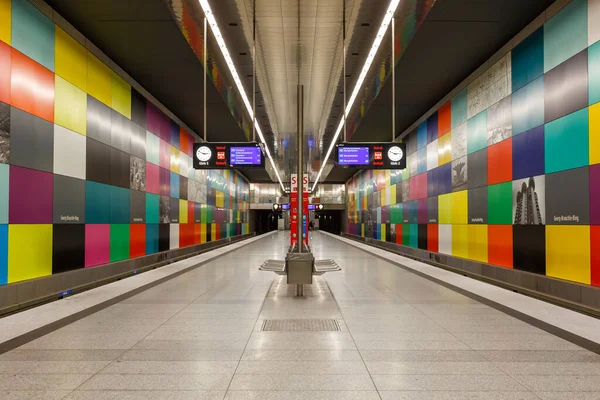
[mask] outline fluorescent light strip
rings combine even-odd
[[[207,0],[198,0],[205,14],[207,21],[213,32],[215,38],[233,78],[251,119],[254,120],[255,128],[258,135],[265,148],[265,151],[270,161],[276,175],[283,190],[285,190],[284,186],[261,130],[257,120],[254,119],[254,113],[250,102],[246,93],[224,40],[213,13]]]
[[[401,0],[391,0],[389,7],[385,14],[375,39],[369,52],[351,96],[346,106],[346,110],[339,124],[333,139],[324,159],[321,167],[313,186],[312,190],[313,192],[322,174],[332,151],[343,128],[346,119],[356,99],[381,43],[396,10]],[[395,65],[392,66],[394,69]]]

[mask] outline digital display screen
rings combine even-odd
[[[231,146],[230,149],[230,166],[258,166],[263,165],[263,158],[262,149],[258,146],[250,147],[246,146],[242,147],[238,146]]]
[[[406,168],[406,143],[391,143],[383,143],[355,144],[345,143],[337,146],[337,154],[336,165],[340,167],[349,168],[380,169],[396,169],[400,170]]]
[[[285,211],[290,210],[290,204],[282,204],[282,210]]]
[[[309,204],[308,206],[308,210],[310,211],[314,211],[316,208],[315,204]]]
[[[370,146],[338,146],[338,164],[344,166],[355,166],[370,165]]]

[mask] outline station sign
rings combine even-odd
[[[242,168],[265,168],[265,161],[262,146],[257,143],[215,143],[204,142],[200,143],[194,143],[193,150],[193,165],[194,169],[219,169]]]
[[[346,168],[379,169],[406,169],[406,143],[391,143],[344,143],[336,146],[336,158],[335,162],[336,166]]]

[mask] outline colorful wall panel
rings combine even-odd
[[[96,57],[26,0],[0,0],[0,284],[7,284],[87,267],[92,267],[167,250],[194,245],[247,233],[249,184],[234,171],[193,171],[191,159],[194,137],[169,118]]]
[[[600,15],[600,3],[596,0],[574,0],[530,35],[406,137],[408,166],[392,184],[380,185],[383,176],[391,176],[390,171],[363,171],[347,182],[348,232],[430,251],[589,285],[600,286],[600,140],[600,31],[593,17]],[[383,206],[390,208],[393,230],[375,216],[382,215]],[[391,190],[396,193],[396,201],[380,205],[381,194]],[[394,234],[382,235],[383,230]]]

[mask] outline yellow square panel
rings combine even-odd
[[[598,103],[589,107],[589,137],[590,165],[596,164],[600,163],[600,103]]]
[[[0,0],[0,40],[10,45],[11,43],[11,31],[12,27],[11,23],[12,17],[11,10],[12,12],[12,7],[11,0]]]
[[[116,111],[123,115],[129,119],[131,119],[131,88],[129,84],[115,73],[111,70],[112,80],[112,102],[111,107]]]
[[[381,241],[385,242],[386,240],[386,224],[381,224]]]
[[[52,225],[25,224],[19,225],[11,224],[9,228],[8,259],[8,283],[12,283],[40,277],[52,275]]]
[[[452,224],[468,224],[468,191],[464,191],[456,192],[452,194]]]
[[[468,229],[468,225],[452,225],[452,255],[458,257],[465,258],[469,257]]]
[[[223,192],[217,190],[216,193],[216,206],[219,207],[223,208],[224,206],[224,197],[225,197]]]
[[[451,132],[447,133],[438,139],[438,162],[440,166],[444,164],[448,163],[452,161],[452,151]]]
[[[85,92],[63,79],[59,76],[55,74],[55,85],[54,122],[58,125],[83,135],[86,135],[86,128],[87,124],[86,120],[87,96]]]
[[[397,204],[396,189],[396,185],[392,185],[394,186],[389,187],[390,197],[390,205],[392,205]]]
[[[439,224],[452,224],[452,199],[453,193],[448,194],[440,195],[438,198],[438,212]]]
[[[207,224],[203,223],[201,225],[201,244],[203,244],[207,242]]]
[[[100,60],[88,51],[87,56],[87,93],[111,108],[112,102],[112,71]]]
[[[170,170],[175,173],[179,174],[180,172],[180,151],[176,148],[174,146],[170,146]]]
[[[385,185],[386,187],[390,187],[391,183],[390,176],[390,172],[389,170],[385,170]]]
[[[84,47],[67,33],[57,26],[55,27],[55,73],[67,81],[86,92],[87,84],[87,52]]]
[[[479,225],[468,225],[468,258],[479,262],[486,263],[488,262],[488,226],[483,224]]]
[[[210,224],[211,240],[211,241],[215,241],[216,239],[217,233],[216,224],[212,223],[214,224]]]
[[[591,281],[590,237],[590,226],[568,226],[548,225],[546,228],[546,275],[557,278],[581,283],[590,285]]]
[[[179,223],[182,224],[187,224],[188,222],[188,201],[180,199],[179,202]]]
[[[361,224],[361,237],[364,237],[365,235],[365,225],[363,224]]]
[[[386,202],[386,188],[385,188],[379,192],[380,198],[380,205],[383,206],[387,205]]]

